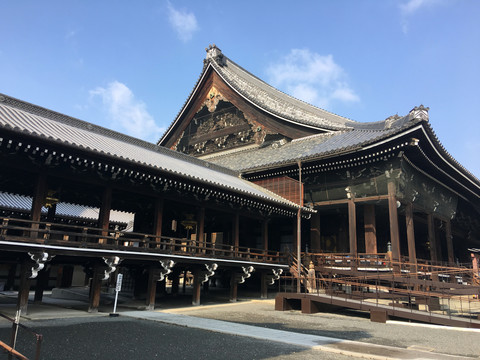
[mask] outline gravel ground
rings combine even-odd
[[[117,317],[91,317],[78,319],[72,318],[68,319],[46,320],[24,322],[24,324],[33,327],[44,336],[41,353],[41,359],[48,360],[96,360],[169,359],[202,359],[217,360],[232,359],[245,360],[260,359],[283,360],[312,360],[316,359],[335,360],[345,360],[353,358],[330,353],[325,353],[315,350],[306,350],[301,347],[263,341],[244,337],[228,335],[156,322]],[[20,333],[17,349],[29,357],[34,358],[34,339],[24,333]],[[10,335],[10,327],[0,321],[0,339],[6,341]],[[0,354],[0,359],[7,359],[6,355]]]
[[[390,346],[421,349],[438,353],[475,357],[480,359],[480,330],[462,329],[433,326],[403,322],[390,321],[385,324],[371,322],[367,315],[357,312],[302,314],[298,311],[274,311],[274,300],[253,300],[233,304],[193,307],[169,310],[173,312],[193,316],[241,323],[309,334],[339,338]]]

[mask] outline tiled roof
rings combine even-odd
[[[198,87],[208,70],[211,68],[230,86],[244,98],[251,103],[281,120],[298,124],[325,131],[331,131],[353,129],[379,129],[385,127],[385,120],[383,121],[364,123],[354,121],[314,106],[284,93],[268,84],[252,74],[228,58],[215,46],[207,50],[207,56],[204,62],[203,70],[198,80],[184,105],[175,119],[171,124],[158,143],[162,143],[176,124],[180,121],[183,111],[187,106],[195,94]]]
[[[209,158],[208,161],[241,172],[269,167],[293,164],[298,160],[304,160],[323,157],[361,148],[363,146],[376,142],[400,132],[406,128],[416,124],[421,120],[415,119],[406,122],[406,117],[399,120],[402,126],[396,126],[380,130],[366,130],[360,129],[340,131],[333,133],[329,133],[314,135],[294,140],[283,145],[275,146],[276,144],[249,150]]]
[[[61,216],[72,217],[84,219],[90,219],[94,220],[98,219],[99,213],[99,209],[73,204],[61,202],[57,204],[55,215]],[[32,202],[32,197],[21,195],[0,192],[0,207],[13,210],[29,212],[31,210]],[[113,222],[123,223],[127,224],[133,222],[134,214],[115,210],[110,210],[110,221]],[[49,210],[43,206],[42,213],[46,214]]]
[[[70,117],[0,94],[0,128],[38,137],[48,141],[60,143],[102,155],[150,167],[158,171],[176,175],[223,189],[256,198],[261,200],[298,208],[296,204],[290,202],[279,196],[242,179],[238,173],[174,151],[137,139]]]

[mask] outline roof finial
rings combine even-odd
[[[218,65],[223,66],[225,65],[225,60],[223,55],[220,49],[214,44],[210,44],[208,48],[205,49],[207,53],[205,61],[214,60]]]
[[[423,103],[422,105],[414,107],[409,113],[409,118],[410,120],[414,119],[418,119],[428,121],[429,119],[428,110],[429,112],[429,107],[424,107]]]

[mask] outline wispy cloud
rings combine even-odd
[[[334,60],[332,55],[320,55],[307,49],[292,49],[288,55],[284,57],[278,62],[272,64],[268,67],[267,72],[270,83],[276,87],[297,98],[323,108],[328,108],[333,102],[337,101],[347,103],[351,103],[360,101],[359,97],[348,83],[346,72]]]
[[[398,5],[401,13],[401,18],[402,30],[404,33],[408,33],[409,18],[423,9],[433,6],[437,5],[443,2],[443,0],[407,0],[402,2]]]
[[[157,126],[152,116],[147,112],[145,103],[140,100],[136,99],[132,91],[124,84],[117,81],[113,81],[106,87],[98,87],[90,92],[90,97],[100,97],[104,107],[108,114],[112,122],[113,127],[119,131],[125,132],[129,135],[150,141],[154,141],[158,140],[164,130]]]
[[[195,32],[199,29],[195,15],[191,12],[184,10],[178,10],[174,8],[172,4],[169,2],[167,3],[168,11],[168,15],[169,21],[173,28],[176,32],[179,38],[184,42],[188,42],[192,37]]]

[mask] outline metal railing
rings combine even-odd
[[[302,279],[298,280],[298,272],[292,272],[290,276],[283,276],[280,283],[280,291],[287,292],[295,292],[297,280],[301,282],[301,292],[305,294],[327,296],[362,302],[376,305],[427,312],[431,315],[444,315],[450,317],[460,317],[473,320],[480,319],[480,287],[475,282],[474,273],[471,268],[433,265],[428,261],[418,259],[416,263],[392,261],[389,254],[361,254],[357,257],[353,257],[349,254],[309,254],[306,258],[315,264],[315,276],[309,276],[302,271]]]

